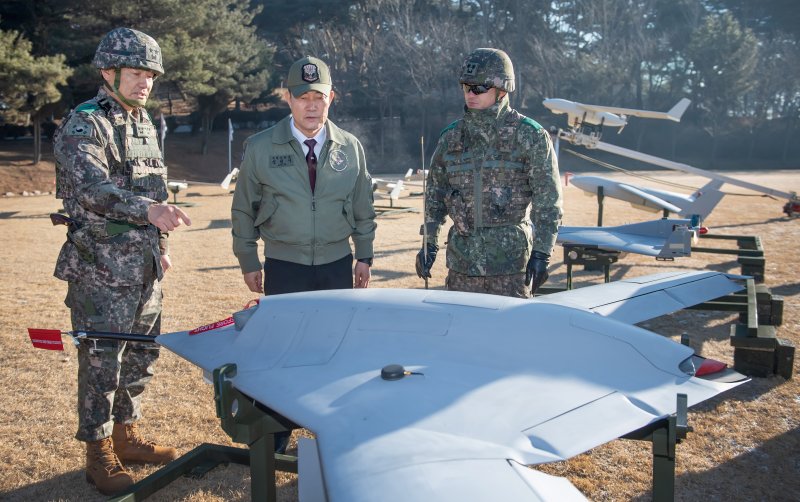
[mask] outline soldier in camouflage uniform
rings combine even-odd
[[[118,28],[109,32],[100,43],[93,61],[104,81],[96,97],[78,106],[63,121],[54,137],[57,191],[72,222],[56,264],[55,277],[69,282],[65,303],[71,310],[72,329],[159,335],[160,329],[163,273],[171,266],[167,245],[168,232],[183,223],[192,223],[181,209],[167,205],[166,171],[152,121],[144,107],[156,77],[163,74],[160,47],[149,35],[130,29]],[[78,430],[76,438],[87,443],[86,478],[103,493],[112,494],[132,484],[132,479],[121,462],[166,463],[176,457],[176,449],[158,446],[140,437],[134,424],[141,416],[141,395],[152,374],[159,351],[157,345],[131,342],[81,340],[78,350]]]
[[[447,238],[447,289],[452,290],[496,294],[524,298],[530,297],[547,278],[547,268],[562,214],[557,161],[549,135],[538,123],[510,108],[508,93],[514,91],[515,82],[512,63],[504,51],[481,47],[469,54],[463,64],[459,81],[463,89],[465,101],[465,116],[443,129],[431,162],[427,180],[425,222],[428,240],[417,255],[416,268],[419,277],[428,277],[438,251],[439,232],[448,214],[453,222]]]

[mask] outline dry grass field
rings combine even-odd
[[[83,501],[103,499],[83,480],[84,446],[73,438],[76,428],[76,352],[70,345],[63,353],[32,349],[25,328],[29,327],[69,329],[69,314],[63,303],[66,285],[52,276],[53,266],[64,236],[64,227],[52,227],[47,215],[61,206],[51,194],[32,197],[0,197],[0,382],[0,501]],[[681,500],[799,500],[800,489],[800,375],[795,362],[795,379],[759,378],[690,410],[689,423],[695,430],[677,448],[676,499]],[[214,186],[193,185],[179,195],[194,223],[171,234],[174,267],[164,280],[164,332],[194,327],[227,317],[253,297],[245,287],[231,250],[229,216],[230,194]],[[713,233],[760,236],[766,251],[766,284],[785,299],[784,320],[778,334],[800,347],[800,220],[785,218],[781,212],[783,201],[749,195],[728,195],[707,222]],[[215,417],[211,387],[203,382],[197,368],[165,350],[158,364],[157,373],[144,398],[145,419],[141,422],[145,434],[184,453],[204,442],[231,445]],[[650,500],[651,456],[649,443],[617,440],[570,460],[541,467],[549,473],[568,477],[590,500]],[[419,288],[424,285],[414,274],[413,259],[419,247],[420,212],[406,212],[379,217],[372,288]],[[733,351],[727,336],[735,315],[687,310],[647,322],[643,326],[675,340],[688,332],[698,353],[733,364]],[[249,501],[249,470],[243,466],[219,467],[201,479],[181,479],[158,493],[150,500],[215,501]],[[629,254],[612,267],[612,280],[668,270],[710,269],[738,273],[738,264],[730,255],[699,254],[667,263]],[[596,203],[574,187],[565,187],[565,225],[595,225]],[[800,191],[800,170],[727,174],[777,189]],[[644,221],[657,216],[607,198],[605,210],[605,225]],[[295,476],[280,475],[279,500],[297,500]],[[552,260],[550,285],[565,285],[565,271],[559,247]],[[602,282],[602,274],[575,268],[575,287]],[[703,184],[700,178],[659,171],[657,177],[694,186]],[[443,255],[434,268],[431,287],[442,288],[445,272]],[[406,195],[398,205],[420,208],[421,198]],[[133,467],[137,480],[154,471],[150,467]],[[743,194],[747,191],[727,186],[726,191]]]

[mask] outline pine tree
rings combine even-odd
[[[41,159],[41,122],[48,106],[57,103],[61,98],[60,86],[66,85],[68,77],[72,74],[72,70],[65,65],[65,56],[59,55],[35,57],[31,54],[32,44],[17,31],[0,31],[0,100],[3,106],[0,112],[5,120],[26,125],[33,124],[34,148],[33,164],[37,164]]]

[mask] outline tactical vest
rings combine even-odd
[[[167,169],[163,161],[157,138],[156,130],[148,114],[143,108],[139,110],[138,119],[129,113],[125,121],[116,121],[113,116],[108,116],[111,109],[110,97],[104,96],[89,101],[73,110],[63,123],[68,125],[72,114],[102,109],[115,131],[113,140],[119,153],[119,160],[112,155],[108,155],[109,165],[109,177],[119,188],[128,190],[138,195],[162,202],[167,200],[168,196],[166,184],[167,178]],[[60,173],[65,168],[57,158],[56,169],[56,197],[61,199],[74,197],[74,189],[66,182],[67,178]]]
[[[498,128],[496,139],[488,144],[470,138],[463,121],[459,121],[454,125],[455,130],[450,133],[447,150],[442,157],[450,187],[444,198],[455,229],[461,235],[471,235],[476,228],[496,227],[520,224],[527,220],[532,194],[529,184],[530,168],[523,153],[517,150],[517,131],[524,117],[512,109],[504,118],[503,124]]]
[[[156,130],[144,109],[140,109],[139,120],[134,119],[131,115],[124,125],[124,142],[122,155],[124,160],[122,166],[113,166],[122,168],[120,174],[129,181],[130,185],[126,188],[139,195],[161,202],[167,200],[168,196],[166,185],[167,177],[167,169],[162,158],[157,139]],[[114,168],[111,175],[119,173]]]
[[[162,159],[152,121],[143,109],[139,109],[138,118],[125,112],[109,97],[102,94],[78,106],[61,124],[55,138],[57,182],[57,197],[64,199],[64,208],[76,223],[69,226],[67,237],[56,264],[55,276],[60,279],[78,283],[83,282],[115,287],[143,284],[155,276],[160,279],[164,276],[159,258],[159,232],[155,226],[110,219],[81,205],[74,180],[100,158],[104,158],[109,182],[119,189],[161,202],[167,200],[166,176],[167,171]],[[106,202],[101,190],[100,199],[92,201],[99,205]]]

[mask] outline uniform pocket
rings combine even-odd
[[[468,235],[472,233],[474,224],[473,221],[473,211],[469,210],[462,194],[459,190],[453,190],[445,199],[445,203],[448,209],[448,213],[453,221],[453,226],[460,235]]]
[[[142,231],[132,230],[125,233],[99,241],[95,245],[96,258],[95,263],[95,276],[98,281],[109,286],[129,286],[143,283],[146,260],[154,260],[153,253],[148,251],[149,243],[146,239],[137,239],[133,234]]]
[[[351,236],[355,228],[355,221],[353,213],[352,201],[348,199],[343,201],[335,201],[322,207],[318,206],[314,231],[314,238],[318,244],[324,245],[341,242]]]
[[[260,204],[258,212],[254,221],[253,226],[257,227],[266,222],[274,215],[278,208],[278,203],[275,198],[271,197],[266,200],[266,204],[263,198]]]
[[[488,199],[489,203],[489,217],[493,219],[502,218],[505,214],[512,200],[512,189],[509,185],[505,187],[497,187],[489,189],[489,195]]]
[[[87,263],[94,263],[96,258],[94,245],[95,241],[91,231],[90,227],[86,226],[75,230],[68,230],[67,237],[69,242],[73,244],[77,253],[82,260]]]
[[[353,212],[353,207],[352,200],[347,199],[344,204],[342,212],[352,230],[355,230],[356,226],[355,224],[355,220]]]

